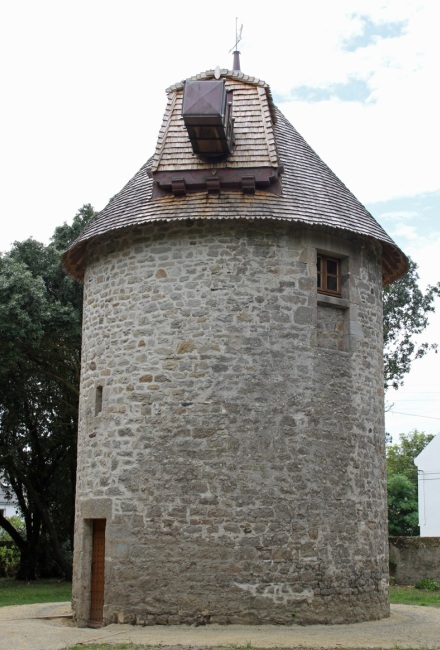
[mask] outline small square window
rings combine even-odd
[[[340,259],[318,254],[317,259],[317,286],[318,292],[337,296],[341,296],[341,263]]]

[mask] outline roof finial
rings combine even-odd
[[[240,31],[238,31],[238,17],[236,17],[236,36],[235,45],[231,48],[230,52],[233,51],[233,71],[240,71],[240,53],[238,50],[238,44],[241,40],[242,36],[243,25],[240,26]]]

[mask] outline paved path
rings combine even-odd
[[[78,628],[71,623],[70,603],[51,604],[8,607],[0,608],[0,650],[60,650],[75,644],[97,642],[118,643],[129,642],[140,645],[183,646],[211,646],[246,645],[250,642],[254,648],[320,648],[389,648],[440,649],[440,608],[400,605],[392,605],[391,617],[382,621],[331,626],[318,625],[310,626],[271,626],[211,625],[198,627],[188,626],[160,626],[144,627],[125,625],[111,625],[100,629]]]

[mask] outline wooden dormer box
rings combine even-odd
[[[182,115],[191,143],[194,153],[202,158],[215,159],[225,158],[232,153],[233,143],[232,93],[227,91],[224,80],[210,80],[208,81],[186,81],[184,91],[182,111]]]

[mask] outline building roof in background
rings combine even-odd
[[[438,434],[430,441],[417,457],[415,457],[414,462],[419,471],[425,471],[431,470],[436,472],[437,476],[434,480],[440,480],[440,434]]]
[[[0,477],[0,510],[6,507],[14,507],[18,506],[18,503],[15,494],[12,493],[9,485],[4,479]]]

